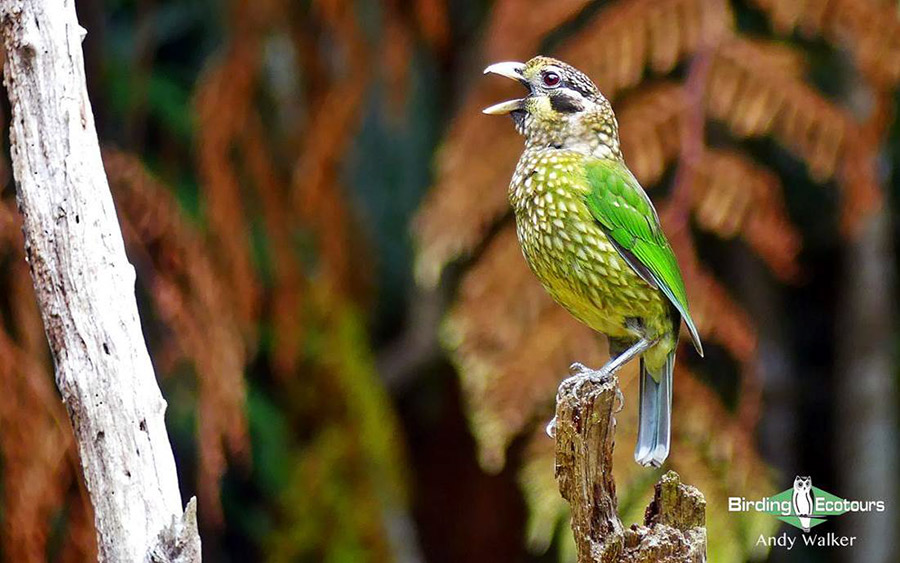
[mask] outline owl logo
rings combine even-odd
[[[798,517],[801,526],[804,532],[809,532],[810,528],[810,517],[813,512],[814,502],[814,498],[812,490],[811,477],[807,476],[796,476],[793,485],[792,503],[793,507],[794,515]]]

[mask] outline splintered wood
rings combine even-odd
[[[576,395],[568,385],[563,385],[557,398],[556,415],[556,476],[560,493],[571,505],[571,525],[576,543],[579,563],[665,562],[670,563],[700,563],[706,561],[705,498],[696,488],[682,484],[679,475],[672,471],[664,474],[655,487],[654,498],[646,510],[643,524],[624,528],[617,512],[616,486],[612,476],[612,463],[615,444],[615,411],[620,400],[617,377],[602,384],[588,382],[581,387]]]

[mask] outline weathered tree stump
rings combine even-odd
[[[618,516],[615,484],[612,474],[615,426],[615,412],[619,393],[617,377],[602,384],[586,383],[580,388],[576,397],[570,385],[561,386],[556,405],[556,475],[560,492],[571,506],[571,524],[576,543],[579,563],[647,562],[698,563],[706,561],[705,498],[696,488],[681,483],[679,476],[673,470],[666,473],[656,485],[654,499],[646,509],[644,523],[625,528]]]

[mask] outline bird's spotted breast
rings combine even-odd
[[[518,236],[527,262],[552,297],[580,320],[592,328],[613,337],[637,336],[625,319],[636,318],[649,325],[643,328],[662,333],[669,328],[664,297],[640,278],[618,253],[594,219],[584,201],[589,189],[583,175],[583,154],[573,151],[546,149],[527,151],[523,154],[510,185],[509,198],[515,212]]]

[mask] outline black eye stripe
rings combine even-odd
[[[583,110],[584,106],[580,100],[561,92],[557,95],[551,96],[550,101],[552,109],[561,113],[575,113]]]

